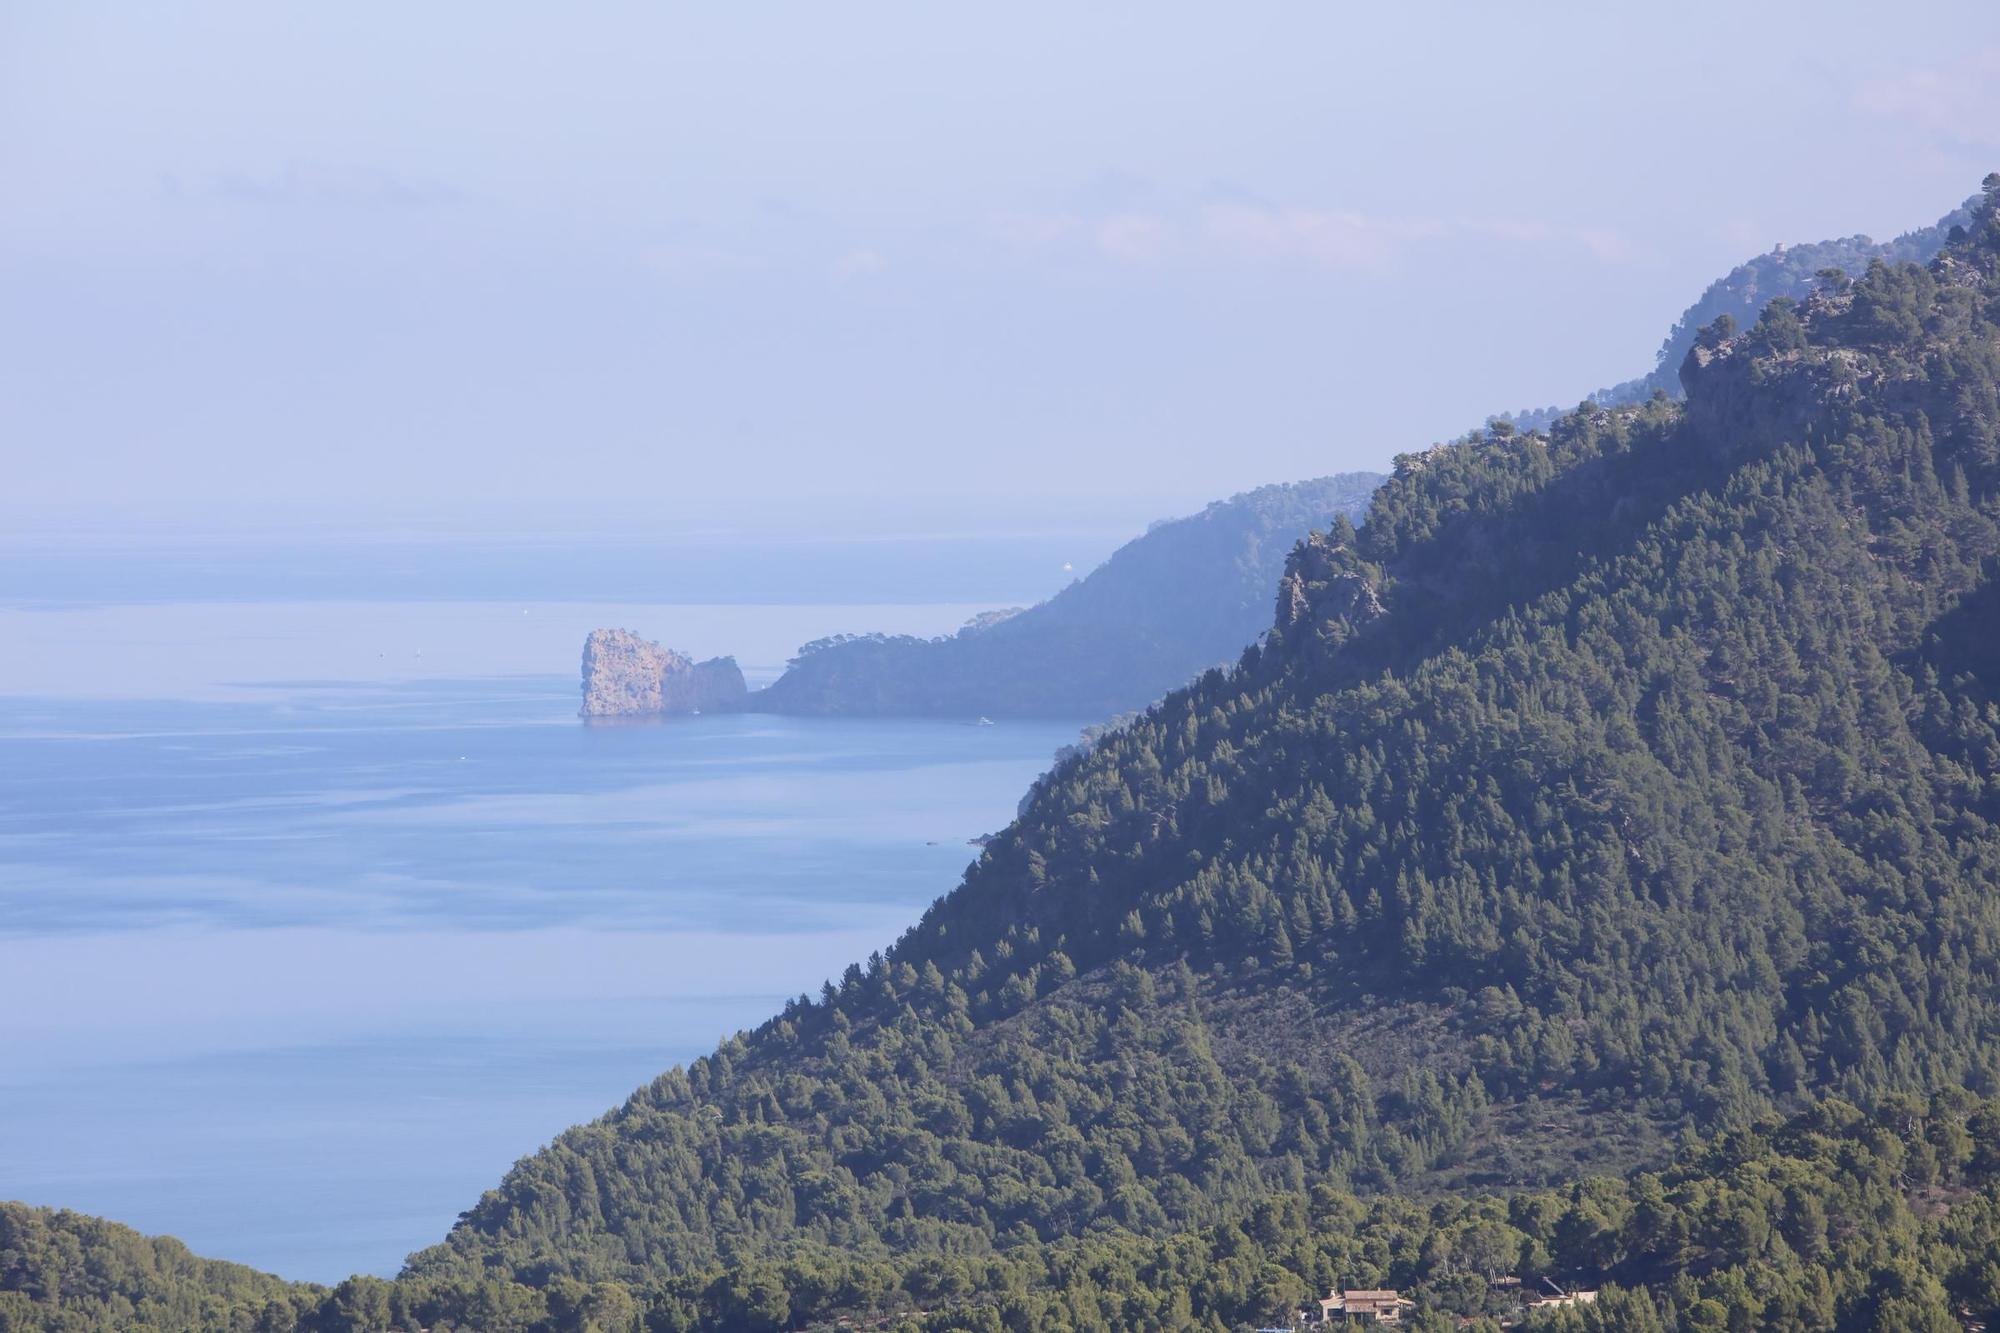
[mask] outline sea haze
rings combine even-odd
[[[0,605],[0,1109],[0,1196],[99,1213],[286,1276],[331,1281],[353,1272],[393,1273],[409,1251],[433,1242],[516,1158],[894,938],[978,853],[968,840],[1007,822],[1022,791],[1082,721],[1004,724],[715,716],[615,726],[579,724],[574,666],[583,629],[613,622],[700,652],[741,651],[753,677],[774,674],[792,644],[841,628],[943,633],[991,602],[669,605],[538,600],[277,600],[259,587],[255,599]]]

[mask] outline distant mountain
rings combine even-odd
[[[944,639],[867,635],[838,637],[804,645],[780,681],[752,695],[744,706],[753,711],[806,714],[1101,718],[1143,707],[1206,669],[1234,661],[1266,626],[1269,594],[1290,549],[1306,532],[1362,511],[1382,476],[1351,473],[1284,485],[1267,486],[1217,502],[1192,516],[1161,522],[1114,553],[1103,565],[1043,603],[1003,618],[975,623]]]
[[[749,697],[742,706],[756,712],[881,716],[1102,718],[1143,707],[1207,669],[1234,661],[1267,626],[1269,596],[1291,547],[1307,532],[1361,512],[1383,477],[1373,473],[1349,473],[1285,485],[1267,486],[1214,503],[1192,516],[1160,522],[1113,554],[1104,564],[1043,603],[1005,617],[985,617],[944,639],[855,634],[806,644],[779,681]]]
[[[1977,195],[1935,223],[1884,243],[1863,235],[1774,248],[1771,252],[1744,262],[1708,286],[1671,328],[1649,373],[1592,394],[1590,400],[1607,407],[1637,404],[1660,392],[1676,398],[1682,394],[1679,372],[1700,331],[1726,314],[1743,327],[1753,323],[1774,298],[1803,300],[1817,287],[1821,273],[1834,268],[1856,276],[1877,260],[1889,263],[1926,263],[1944,248],[1954,227],[1963,228],[1971,224],[1981,200]],[[1501,418],[1523,430],[1544,429],[1566,409],[1549,407],[1504,414]]]
[[[1747,332],[1721,320],[1698,333],[1683,369],[1687,401],[1576,410],[1539,435],[1504,427],[1401,459],[1358,532],[1343,520],[1293,551],[1267,640],[1057,767],[1022,815],[894,948],[518,1164],[411,1273],[427,1279],[641,1279],[823,1253],[903,1258],[1007,1252],[1102,1232],[1158,1235],[1224,1224],[1283,1190],[1528,1184],[1665,1159],[1669,1138],[1691,1126],[1729,1127],[1830,1094],[1881,1107],[1955,1086],[2000,1090],[2000,593],[2000,175],[1967,230],[1927,267],[1885,265],[1769,307]],[[1688,1286],[1659,1293],[1673,1303],[1764,1297]],[[1623,1225],[1577,1196],[1579,1236]],[[1785,1280],[1809,1281],[1790,1247],[1763,1251]],[[1700,1242],[1674,1248],[1692,1285]],[[1767,1236],[1793,1204],[1761,1204]]]

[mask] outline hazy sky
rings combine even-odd
[[[0,492],[13,506],[186,501],[620,501],[694,512],[807,499],[1108,496],[1171,509],[1263,482],[1373,465],[1505,409],[1561,401],[1646,370],[1670,321],[1712,277],[1776,241],[1893,233],[1935,220],[2000,164],[2000,7],[1993,4],[1040,4],[179,4],[0,1]]]

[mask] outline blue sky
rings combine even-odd
[[[1646,369],[1670,321],[1714,275],[1777,242],[1906,230],[1942,215],[2000,163],[2000,8],[1989,4],[1707,4],[833,5],[92,3],[16,0],[0,8],[0,445],[11,507],[149,506],[634,504],[676,514],[888,503],[972,513],[1062,501],[1163,513],[1262,482],[1375,466],[1500,410],[1564,401]]]

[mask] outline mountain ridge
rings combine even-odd
[[[1678,318],[1662,342],[1650,373],[1592,392],[1588,400],[1607,407],[1634,405],[1659,392],[1678,398],[1682,391],[1679,373],[1700,332],[1726,314],[1743,326],[1752,323],[1775,298],[1801,300],[1810,295],[1828,270],[1862,271],[1875,259],[1890,263],[1928,263],[1950,240],[1953,227],[1968,227],[1975,219],[1982,197],[1976,194],[1935,223],[1906,232],[1885,243],[1863,234],[1806,243],[1780,244],[1767,253],[1745,261],[1712,282]],[[1521,430],[1542,429],[1566,411],[1562,407],[1544,407],[1496,416]]]

